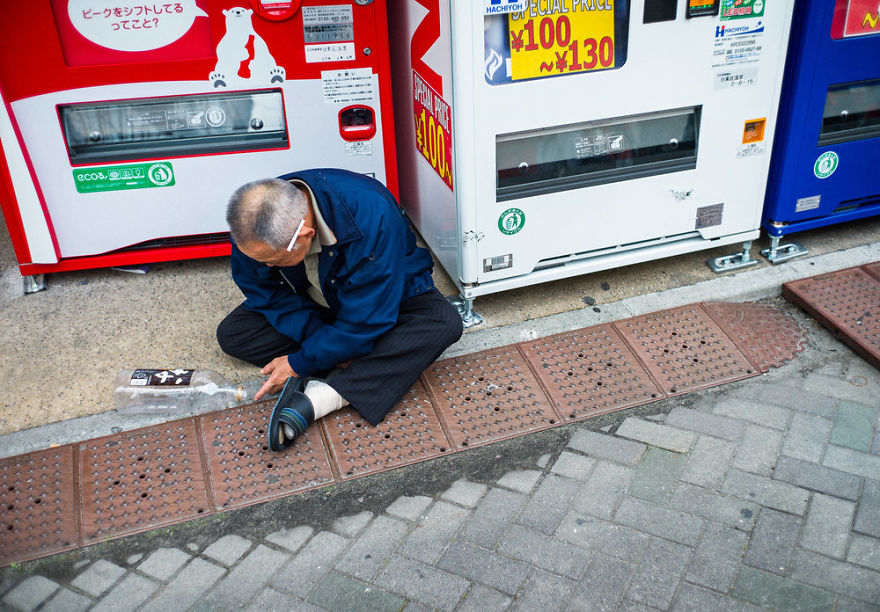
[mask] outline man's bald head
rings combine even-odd
[[[289,182],[281,179],[272,178],[254,181],[241,186],[233,194],[228,203],[226,217],[233,240],[239,244],[259,242],[266,244],[273,248],[286,248],[299,223],[308,214],[308,198],[300,189]]]

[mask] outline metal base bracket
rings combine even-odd
[[[706,263],[715,273],[719,273],[742,269],[755,265],[759,262],[750,256],[751,241],[744,242],[742,252],[731,255],[708,259]]]
[[[35,275],[23,276],[23,292],[25,295],[38,292],[46,289],[47,287],[45,276],[44,274],[37,274]]]
[[[761,255],[774,264],[782,263],[809,253],[808,249],[799,243],[795,242],[790,242],[783,244],[779,244],[779,237],[775,237],[771,239],[771,247],[766,249],[761,249]]]
[[[464,329],[483,323],[482,317],[473,311],[473,298],[468,299],[457,296],[448,296],[447,299],[456,309],[461,317]]]

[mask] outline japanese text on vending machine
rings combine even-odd
[[[115,31],[122,29],[126,30],[133,29],[150,29],[158,26],[162,15],[183,13],[184,9],[180,3],[134,3],[120,6],[90,9],[82,9],[82,16],[83,20],[97,19],[106,21],[109,27]]]

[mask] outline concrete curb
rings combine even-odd
[[[572,330],[702,301],[754,301],[780,295],[782,284],[789,281],[874,262],[880,260],[880,242],[817,256],[796,260],[777,266],[765,266],[719,277],[691,285],[633,297],[600,306],[600,313],[589,307],[514,324],[466,333],[460,341],[441,355],[440,360]],[[122,415],[112,411],[36,427],[0,436],[0,458],[23,454],[57,445],[73,443],[186,417],[191,414],[163,415]]]
[[[590,326],[703,301],[733,301],[746,302],[780,296],[783,283],[880,260],[880,242],[817,256],[794,260],[778,266],[764,266],[718,277],[691,285],[633,297],[600,306],[600,312],[596,312],[590,307],[556,314],[524,322],[467,333],[439,358],[448,358]]]

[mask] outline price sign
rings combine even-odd
[[[512,80],[519,80],[606,69],[615,68],[614,13],[613,0],[571,0],[567,2],[530,2],[530,10],[520,13],[511,13],[508,17],[510,42]]]
[[[438,175],[442,178],[449,188],[453,188],[451,123],[452,117],[450,105],[413,70],[414,115],[416,142],[416,147]]]
[[[844,26],[844,38],[859,36],[880,34],[880,8],[875,0],[845,0],[846,8],[846,16]],[[840,1],[838,1],[836,10],[841,11]]]

